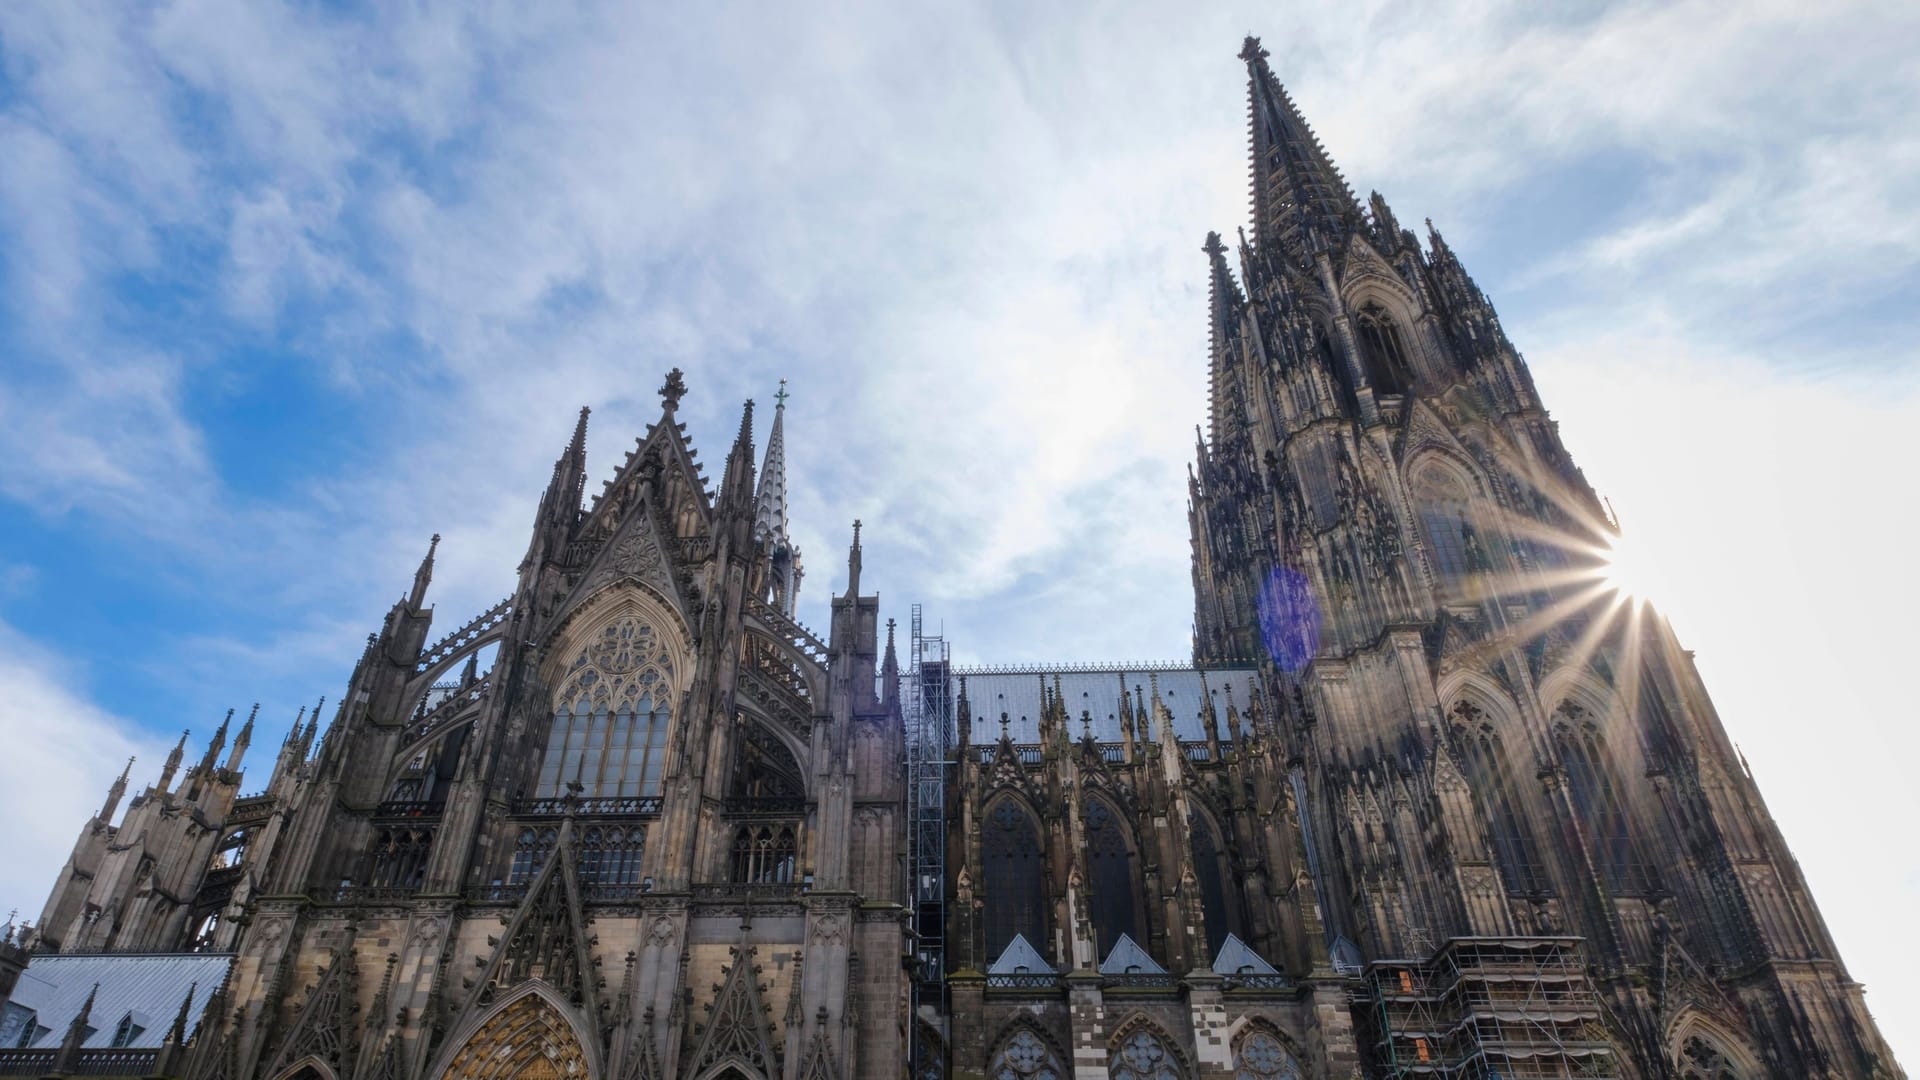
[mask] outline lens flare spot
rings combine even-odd
[[[1267,578],[1256,599],[1260,630],[1264,645],[1280,669],[1289,672],[1301,671],[1317,654],[1319,611],[1310,584],[1304,575],[1290,568],[1280,567]]]

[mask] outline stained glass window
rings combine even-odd
[[[1136,891],[1141,878],[1123,826],[1105,800],[1094,798],[1086,803],[1084,821],[1086,832],[1091,891],[1090,911],[1100,953],[1104,955],[1124,933],[1138,942],[1141,937],[1136,916]]]
[[[1298,1062],[1273,1034],[1255,1029],[1240,1041],[1235,1061],[1235,1080],[1298,1080],[1302,1075]]]
[[[996,958],[1018,933],[1037,948],[1045,949],[1045,902],[1043,886],[1043,852],[1038,839],[1038,830],[1030,814],[1015,799],[1003,798],[991,807],[983,834],[983,878],[987,957]]]
[[[995,1058],[989,1071],[992,1080],[1061,1080],[1061,1068],[1042,1040],[1032,1031],[1022,1029],[1009,1038]]]
[[[627,797],[659,794],[672,701],[672,666],[664,645],[652,628],[634,618],[625,618],[605,628],[575,659],[562,681],[536,786],[538,797],[559,797],[578,782],[581,797]]]
[[[1180,1080],[1181,1075],[1176,1064],[1176,1060],[1163,1041],[1150,1031],[1138,1029],[1125,1039],[1111,1056],[1109,1071],[1110,1080]]]

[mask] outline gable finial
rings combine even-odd
[[[661,396],[665,412],[674,412],[687,390],[681,369],[676,367],[670,370],[658,392]]]
[[[1249,63],[1269,57],[1271,53],[1262,46],[1259,36],[1247,35],[1243,41],[1243,47],[1237,58]]]

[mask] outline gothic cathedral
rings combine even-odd
[[[687,388],[676,370],[661,389],[662,411],[595,498],[586,499],[585,411],[553,470],[508,597],[438,638],[427,602],[434,550],[368,643],[332,716],[297,720],[259,793],[241,794],[253,716],[184,769],[185,737],[152,785],[128,800],[124,772],[81,835],[36,925],[6,928],[0,961],[0,1075],[144,1076],[207,1080],[1287,1080],[1310,1077],[1903,1077],[1687,655],[1663,621],[1607,589],[1598,569],[1612,526],[1567,452],[1490,305],[1437,232],[1403,231],[1380,195],[1359,204],[1250,38],[1240,54],[1249,76],[1253,221],[1232,248],[1209,233],[1211,405],[1188,480],[1195,613],[1192,662],[1160,666],[956,667],[914,614],[904,646],[863,585],[859,522],[824,640],[794,618],[803,564],[787,533],[783,389],[757,470],[750,401],[713,491],[676,411]]]

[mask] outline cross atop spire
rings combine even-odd
[[[663,384],[659,389],[665,411],[669,413],[674,412],[687,390],[681,369],[674,367],[667,375]]]
[[[1248,65],[1250,85],[1251,140],[1255,236],[1260,245],[1279,244],[1294,258],[1304,258],[1330,248],[1363,220],[1359,207],[1341,175],[1267,63],[1268,54],[1257,37],[1248,36],[1238,57]]]

